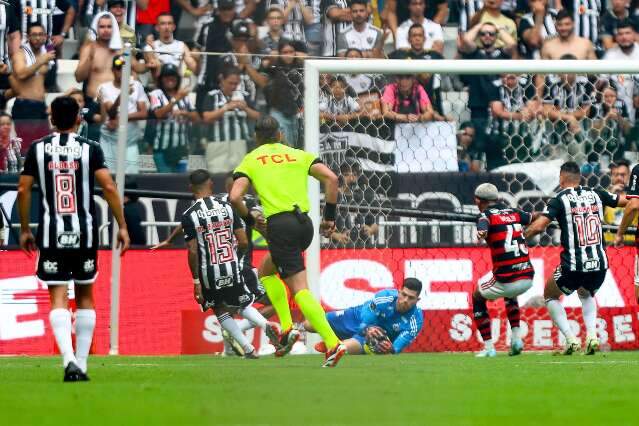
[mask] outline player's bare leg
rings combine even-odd
[[[504,301],[508,319],[511,330],[511,345],[509,353],[510,356],[515,356],[521,354],[524,345],[520,335],[520,311],[518,301],[516,297],[512,298],[504,298]]]
[[[62,285],[48,285],[48,289],[51,309],[49,316],[50,323],[56,340],[57,345],[63,359],[63,367],[65,368],[64,381],[80,381],[80,375],[82,371],[78,366],[78,362],[73,351],[72,338],[71,334],[72,330],[72,325],[71,314],[68,308],[68,286],[64,284]]]
[[[557,285],[553,276],[551,276],[547,281],[544,290],[544,297],[549,313],[555,324],[566,338],[566,346],[562,353],[565,355],[569,355],[580,350],[580,345],[573,332],[568,321],[565,309],[559,300],[563,294]]]
[[[96,321],[96,315],[94,307],[93,288],[93,284],[76,284],[75,288],[76,306],[77,304],[75,330],[76,328],[76,357],[78,365],[84,374],[81,379],[85,381],[89,380],[87,374],[88,365],[87,363],[94,332]]]
[[[599,349],[599,341],[596,330],[597,306],[594,298],[589,291],[583,288],[579,288],[577,291],[579,297],[582,304],[582,314],[586,330],[586,349],[585,351],[586,355],[594,355]]]
[[[492,341],[491,328],[491,321],[486,304],[486,300],[480,293],[478,288],[476,288],[473,294],[473,305],[474,321],[484,343],[484,349],[475,355],[478,357],[496,357],[496,352]]]

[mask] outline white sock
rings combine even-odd
[[[559,300],[550,299],[546,301],[546,305],[551,317],[555,324],[569,341],[576,339],[573,333],[567,318],[566,312],[563,306]]]
[[[78,362],[78,366],[83,372],[87,373],[87,361],[89,354],[91,345],[96,322],[96,317],[95,310],[91,309],[78,309],[76,312],[76,323],[75,327],[76,331],[76,357]]]
[[[495,347],[494,346],[492,339],[491,339],[484,341],[484,346],[486,350],[491,350]]]
[[[236,321],[238,325],[238,326],[243,333],[251,329],[256,327],[256,325],[252,322],[247,319],[242,319],[238,321]]]
[[[63,365],[65,368],[71,362],[77,363],[73,350],[71,334],[72,329],[71,314],[68,309],[57,308],[50,311],[49,319],[59,350],[63,358]]]
[[[596,328],[597,308],[595,299],[591,295],[583,299],[580,294],[580,298],[582,305],[582,314],[588,337],[597,337]]]
[[[519,340],[520,338],[520,327],[513,327],[511,330],[511,339],[512,341]]]
[[[240,344],[246,353],[254,352],[254,348],[243,333],[242,333],[237,324],[230,314],[225,313],[218,316],[218,320],[223,328],[230,333],[233,338]]]
[[[261,328],[265,328],[267,324],[266,318],[256,309],[252,306],[248,306],[241,311],[241,315],[246,319],[250,321],[256,326]]]

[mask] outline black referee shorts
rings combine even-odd
[[[606,270],[586,272],[574,271],[567,270],[560,265],[556,269],[554,273],[554,278],[558,287],[565,295],[569,295],[580,288],[584,288],[590,292],[591,296],[594,296],[605,280]]]
[[[286,278],[304,270],[305,269],[303,253],[308,247],[312,241],[314,233],[313,223],[306,213],[296,212],[282,212],[269,217],[267,223],[268,246],[273,262],[276,266],[281,277]]]

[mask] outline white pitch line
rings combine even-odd
[[[634,365],[639,364],[639,360],[609,360],[587,361],[580,361],[540,361],[535,363],[540,364],[551,364],[572,365],[595,364],[630,364]]]

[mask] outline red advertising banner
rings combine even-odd
[[[485,248],[440,248],[433,249],[339,250],[323,251],[320,284],[322,302],[327,309],[341,309],[363,303],[383,288],[396,287],[406,275],[417,277],[425,284],[419,305],[425,316],[424,329],[410,351],[465,351],[478,349],[480,344],[472,323],[471,294],[477,281],[490,272],[490,256]],[[192,287],[184,250],[164,250],[160,251],[132,250],[123,257],[120,299],[120,354],[167,354],[220,352],[221,348],[219,325],[211,313],[200,313],[192,297]],[[0,354],[52,354],[54,349],[53,338],[48,323],[48,298],[46,290],[34,277],[35,258],[29,258],[19,251],[0,251]],[[603,343],[613,349],[630,349],[638,347],[639,322],[634,297],[633,276],[635,250],[629,247],[621,249],[609,248],[611,270],[596,298],[599,306],[598,330]],[[558,260],[559,248],[535,248],[530,251],[536,273],[533,288],[519,298],[527,349],[549,349],[562,343],[548,316],[541,297],[544,281],[552,272]],[[94,347],[97,353],[108,353],[110,298],[110,252],[101,250],[99,260],[100,275],[95,286],[98,319]],[[508,341],[507,321],[503,312],[503,303],[499,301],[489,306],[494,313],[493,332],[499,348],[505,348]],[[584,336],[577,294],[564,300],[574,327]],[[262,339],[257,333],[252,338],[257,346]],[[256,252],[256,263],[260,260],[263,252]]]

